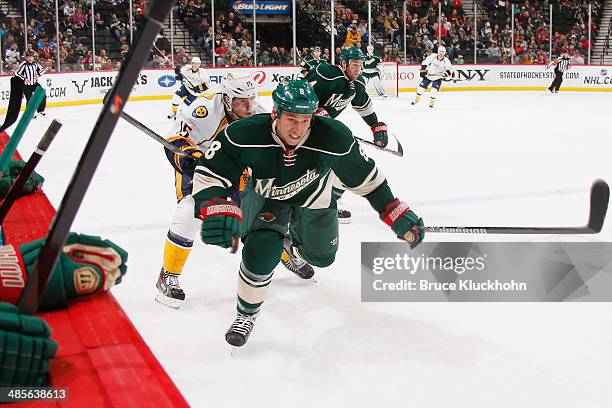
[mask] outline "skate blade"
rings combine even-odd
[[[351,222],[351,218],[338,218],[338,222],[341,224],[350,224]]]
[[[180,309],[184,301],[168,297],[158,291],[156,294],[155,299],[157,302],[163,305],[176,310]]]

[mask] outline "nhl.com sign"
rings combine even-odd
[[[256,3],[256,14],[290,14],[291,10],[291,4],[289,1],[269,0],[258,0]],[[232,4],[233,9],[237,12],[244,14],[252,14],[253,10],[253,2],[249,1],[235,0]]]

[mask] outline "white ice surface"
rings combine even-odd
[[[394,241],[393,235],[363,199],[345,193],[344,203],[353,213],[353,224],[341,225],[340,246],[334,266],[316,271],[316,282],[301,281],[279,266],[249,345],[232,355],[223,335],[235,316],[235,289],[239,256],[197,242],[181,279],[188,298],[182,311],[171,310],[154,302],[155,282],[160,268],[166,231],[175,207],[173,173],[159,145],[124,122],[119,123],[71,230],[110,238],[129,251],[128,274],[113,293],[190,404],[195,407],[503,407],[612,407],[612,329],[609,303],[360,303],[360,241]],[[428,109],[426,96],[416,108],[408,105],[413,95],[374,102],[379,116],[402,141],[405,153],[402,159],[365,147],[387,177],[396,195],[406,201],[431,225],[583,225],[587,219],[588,187],[596,177],[612,180],[612,121],[612,93],[508,93],[442,92],[435,109]],[[48,109],[48,118],[34,120],[19,149],[27,158],[52,117],[65,125],[38,168],[46,178],[45,191],[57,209],[101,107],[100,105]],[[429,233],[426,240],[612,241],[612,225],[610,219],[600,236],[459,236]],[[129,102],[126,111],[162,134],[168,129],[169,101]],[[367,138],[369,129],[354,112],[348,110],[339,117],[359,135]]]

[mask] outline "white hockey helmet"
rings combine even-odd
[[[201,60],[198,56],[194,56],[191,60],[191,64],[201,64]]]
[[[237,78],[230,74],[223,80],[222,87],[223,101],[228,112],[232,112],[232,102],[234,98],[249,98],[256,97],[256,87],[255,82],[252,78],[248,76]],[[226,94],[228,98],[225,98]]]
[[[369,44],[366,48],[368,56],[369,55],[373,55],[374,51],[374,46],[370,45]]]
[[[439,46],[437,52],[438,50],[438,55],[445,55],[446,53],[446,48],[443,46]]]

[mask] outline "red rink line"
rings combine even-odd
[[[52,337],[59,345],[57,354],[51,366],[52,387],[67,388],[69,397],[67,402],[12,403],[11,407],[161,407],[189,407],[186,401],[155,357],[112,294],[104,292],[70,304],[68,309],[37,314],[49,324],[53,332]],[[13,207],[2,225],[5,242],[17,245],[44,237],[56,211],[43,192],[39,192],[20,198]],[[4,147],[9,138],[3,131],[0,135],[0,149]],[[129,279],[129,261],[128,272],[125,278]]]

